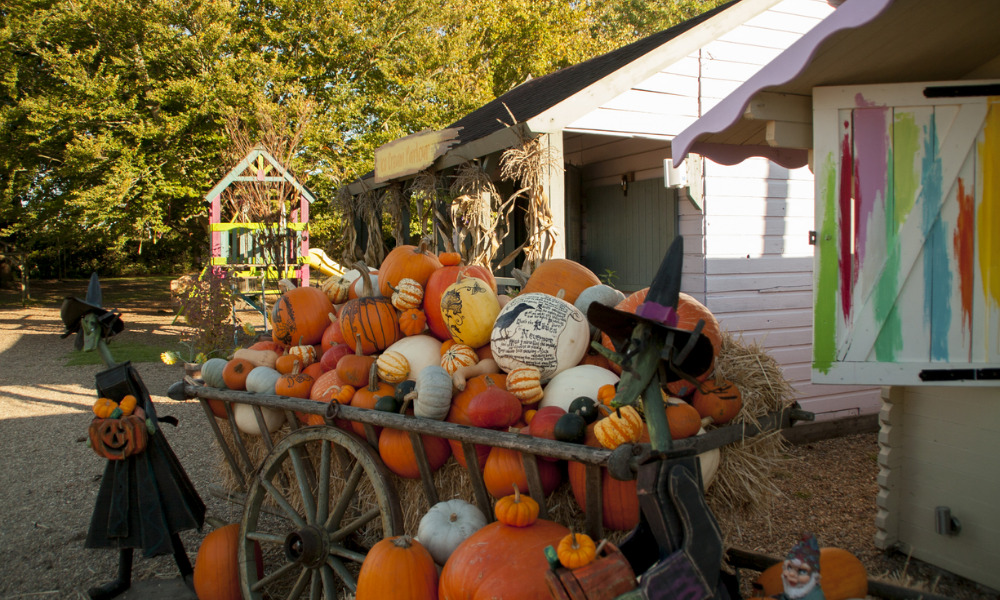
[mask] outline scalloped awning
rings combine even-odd
[[[791,169],[806,165],[812,145],[812,91],[813,87],[1000,77],[1000,38],[995,28],[1000,19],[1000,2],[992,0],[847,0],[825,19],[672,140],[673,160],[677,162],[692,151],[724,164],[735,164],[753,156],[763,156]]]

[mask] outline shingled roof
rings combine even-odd
[[[461,128],[456,147],[483,138],[511,124],[511,113],[517,122],[524,122],[540,114],[675,38],[740,1],[733,0],[682,23],[607,53],[537,78],[530,79],[451,124],[449,128]]]

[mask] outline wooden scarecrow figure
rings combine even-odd
[[[77,333],[77,349],[99,351],[109,368],[96,374],[96,387],[99,399],[109,409],[104,417],[96,416],[90,427],[90,440],[95,452],[107,460],[85,543],[86,548],[114,548],[120,551],[117,578],[87,591],[91,599],[112,599],[130,587],[133,549],[142,549],[146,557],[172,553],[183,579],[190,585],[193,570],[177,532],[203,527],[205,506],[158,425],[162,422],[178,423],[173,417],[158,418],[149,393],[137,371],[129,362],[118,364],[112,359],[105,340],[125,329],[119,313],[103,308],[100,288],[96,273],[92,276],[86,300],[71,297],[64,300],[60,313],[66,330],[62,337]]]

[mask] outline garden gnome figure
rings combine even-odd
[[[783,562],[782,577],[784,592],[774,597],[780,600],[826,600],[820,585],[820,552],[818,542],[813,534],[805,534],[801,540],[793,547]]]
[[[193,570],[177,532],[203,527],[205,506],[167,442],[159,426],[160,422],[178,423],[174,417],[158,418],[149,393],[138,373],[129,362],[115,363],[105,340],[123,330],[124,325],[117,311],[103,309],[100,287],[95,273],[92,277],[86,300],[69,297],[63,301],[61,316],[66,330],[62,337],[77,334],[77,347],[86,350],[98,350],[109,368],[96,374],[97,395],[119,403],[127,395],[134,396],[147,419],[137,427],[123,427],[124,418],[94,419],[91,440],[97,453],[108,458],[85,543],[86,548],[110,548],[120,550],[117,578],[87,591],[92,600],[110,599],[130,588],[134,548],[142,548],[146,557],[172,553],[182,577],[190,586]],[[111,434],[98,436],[92,435],[95,426]],[[145,443],[133,443],[137,437]]]

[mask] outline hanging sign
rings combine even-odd
[[[427,130],[392,141],[376,149],[375,156],[374,182],[379,183],[416,173],[427,168],[457,142],[459,128],[439,130]]]

